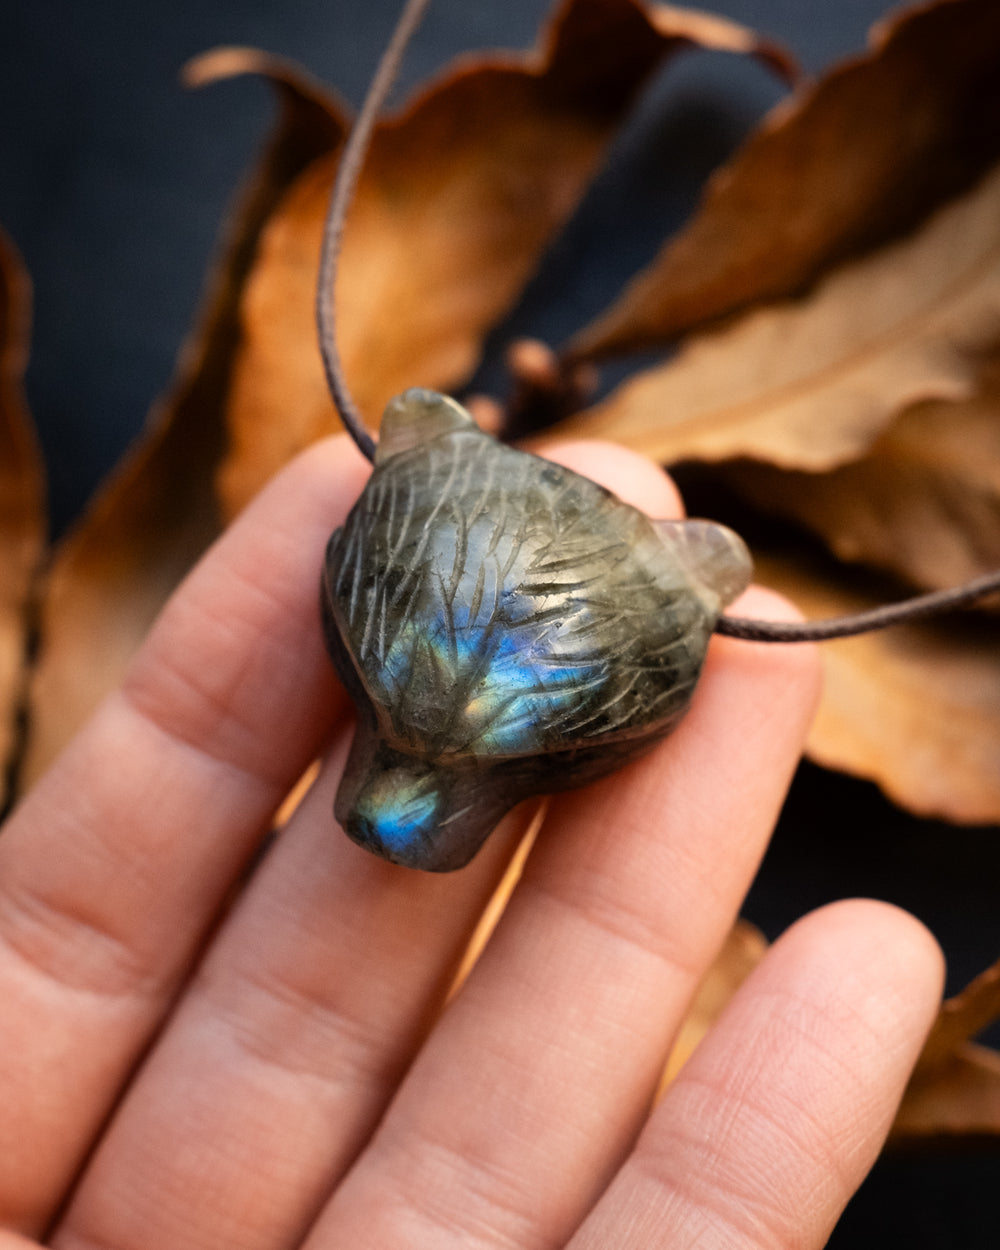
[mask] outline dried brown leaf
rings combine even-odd
[[[651,3],[642,6],[648,21],[661,36],[669,40],[686,39],[693,45],[710,50],[752,55],[771,68],[778,77],[791,84],[800,77],[797,63],[787,50],[743,25],[702,9],[691,9],[668,4]]]
[[[341,141],[344,125],[334,102],[322,97],[311,83],[298,81],[286,65],[243,50],[226,50],[215,59],[198,62],[193,75],[202,81],[240,70],[267,73],[278,85],[283,104],[283,116],[231,229],[224,258],[212,280],[201,323],[181,353],[177,376],[169,396],[155,408],[145,436],[107,483],[84,518],[56,551],[46,590],[41,624],[42,652],[31,685],[29,749],[23,779],[27,784],[41,772],[106,691],[114,686],[167,596],[221,527],[214,478],[226,445],[224,407],[240,332],[237,313],[241,288],[254,256],[259,233],[289,183],[319,154]]]
[[[970,580],[1000,567],[1000,377],[995,378],[979,393],[964,401],[928,401],[905,410],[861,459],[821,475],[787,471],[745,461],[725,469],[726,480],[761,509],[797,520],[822,537],[839,559],[865,563],[886,569],[924,588],[942,588]]]
[[[17,717],[23,686],[30,596],[45,538],[44,485],[42,463],[23,392],[23,377],[27,359],[31,311],[30,283],[20,259],[7,237],[0,231],[0,810],[4,808],[7,773],[18,738]]]
[[[339,345],[348,381],[361,411],[374,426],[390,396],[413,384],[451,390],[474,369],[485,333],[517,298],[545,248],[579,202],[609,141],[643,83],[665,58],[695,43],[736,51],[755,51],[772,65],[781,58],[741,26],[670,6],[644,7],[635,0],[565,0],[538,52],[464,58],[415,99],[403,113],[377,127],[346,228],[338,279]],[[248,284],[243,311],[244,346],[238,362],[230,417],[235,445],[221,478],[228,512],[236,511],[294,452],[338,426],[320,364],[313,318],[314,292],[322,229],[335,168],[333,156],[310,168],[288,195],[262,238],[258,263]]]
[[[893,1130],[894,1139],[1000,1134],[1000,1053],[971,1043],[981,1030],[1000,1017],[1000,962],[978,975],[962,992],[944,1002],[928,1037],[902,1103]]]
[[[662,461],[747,457],[814,472],[840,465],[863,454],[902,408],[926,398],[964,399],[973,392],[981,355],[1000,346],[1000,167],[971,192],[937,212],[916,234],[831,273],[807,299],[788,301],[746,314],[728,327],[691,339],[674,360],[640,373],[617,388],[604,402],[556,427],[566,435],[610,437]]]
[[[570,347],[578,355],[598,355],[660,344],[697,325],[755,303],[800,292],[830,266],[911,228],[923,215],[972,184],[1000,154],[1000,7],[992,0],[947,0],[915,6],[874,29],[869,53],[838,66],[774,112],[734,158],[712,177],[697,215],[598,321],[581,333]]]
[[[948,1061],[952,1055],[990,1024],[1000,1018],[1000,961],[980,974],[959,994],[945,1001],[924,1046],[917,1068],[918,1073],[928,1074]]]
[[[808,740],[808,753],[817,763],[876,781],[893,800],[920,815],[973,824],[1000,823],[1000,651],[995,620],[961,619],[934,626],[906,626],[822,645],[826,681],[820,707]],[[856,591],[844,573],[811,565],[803,558],[755,553],[757,579],[789,596],[809,617],[828,617],[866,610],[888,598]]]
[[[930,1071],[918,1071],[907,1089],[892,1130],[891,1141],[897,1144],[939,1138],[996,1137],[1000,1132],[1000,1053],[982,1046],[967,1044],[960,1047],[943,1063]]]

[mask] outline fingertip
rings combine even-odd
[[[803,734],[815,714],[822,687],[822,661],[820,648],[816,644],[806,642],[784,643],[751,641],[717,635],[712,641],[706,665],[705,684],[710,685],[723,674],[752,673],[770,694],[767,702],[776,707],[785,706],[797,709],[797,721],[801,722]],[[727,616],[782,622],[797,622],[805,619],[799,608],[783,595],[769,588],[754,583],[726,611]]]
[[[825,1245],[837,1218],[873,1162],[889,1130],[938,1005],[944,961],[933,937],[915,917],[892,905],[866,898],[832,902],[799,920],[781,936],[735,994],[717,1022],[668,1089],[640,1145],[645,1157],[641,1174],[645,1207],[654,1209],[656,1183],[661,1189],[659,1238],[683,1228],[691,1245],[698,1229],[718,1225],[746,1230],[745,1245]]]
[[[341,519],[360,493],[371,472],[371,465],[347,433],[338,433],[321,438],[298,453],[273,477],[250,504],[251,509],[270,504],[273,496],[316,499],[332,510],[333,521]]]
[[[805,620],[804,615],[795,603],[779,592],[759,584],[753,584],[730,605],[727,611],[729,615],[777,621],[793,622]]]
[[[684,508],[679,492],[665,472],[651,460],[616,443],[597,440],[567,440],[556,442],[543,442],[532,448],[534,453],[563,465],[609,489],[624,501],[653,517],[671,518],[684,516]]]
[[[944,987],[945,957],[935,936],[915,915],[894,904],[877,899],[853,898],[829,903],[797,921],[779,941],[794,946],[801,957],[812,959],[828,958],[833,951],[841,982],[868,986],[870,1002],[879,1026],[888,1030],[899,1030],[908,1016],[913,1030],[923,1036],[936,1014]]]

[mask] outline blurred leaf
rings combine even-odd
[[[966,989],[943,1004],[904,1097],[892,1134],[897,1139],[963,1135],[1000,1135],[1000,1053],[971,1043],[981,1030],[1000,1017],[1000,962],[980,974]]]
[[[919,1072],[908,1087],[893,1127],[891,1140],[897,1144],[937,1138],[997,1137],[1000,1132],[1000,1053],[981,1046],[966,1043],[932,1072]]]
[[[12,243],[0,231],[0,812],[5,807],[8,772],[13,763],[12,754],[19,746],[18,717],[24,684],[32,583],[37,573],[45,538],[44,483],[42,464],[23,392],[23,376],[27,360],[31,312],[30,282]]]
[[[488,329],[514,304],[544,250],[577,205],[614,133],[644,82],[667,57],[694,44],[757,54],[784,73],[788,65],[775,50],[735,24],[672,6],[643,6],[635,0],[568,0],[560,6],[539,52],[465,57],[416,97],[402,114],[377,127],[346,228],[338,279],[339,345],[349,386],[368,422],[376,425],[387,400],[410,385],[452,389],[472,372]],[[332,155],[305,172],[267,226],[242,308],[244,341],[237,363],[230,417],[234,448],[223,470],[222,489],[228,513],[236,512],[294,452],[338,426],[319,358],[313,314],[320,242],[336,165]]]
[[[236,216],[223,260],[213,278],[199,328],[182,350],[173,391],[154,409],[145,436],[108,481],[79,525],[56,550],[45,594],[41,623],[42,652],[31,683],[29,747],[23,779],[29,784],[48,764],[104,694],[113,687],[170,592],[219,531],[221,523],[215,492],[215,475],[227,442],[223,414],[240,332],[237,312],[240,291],[253,258],[258,234],[284,190],[307,163],[342,139],[344,125],[335,103],[320,96],[313,84],[296,78],[286,65],[252,52],[232,49],[196,64],[192,77],[202,81],[229,73],[252,71],[269,75],[280,91],[284,115]]]
[[[774,112],[735,156],[713,176],[696,217],[628,288],[614,306],[575,339],[570,350],[577,356],[594,356],[662,344],[695,326],[754,303],[800,292],[828,267],[907,230],[944,200],[968,188],[1000,155],[1000,68],[1000,7],[992,0],[946,0],[914,6],[875,28],[869,53],[841,64]]]
[[[918,814],[967,824],[1000,823],[1000,656],[996,621],[952,617],[939,625],[905,626],[822,645],[825,679],[821,705],[808,742],[808,755],[820,764],[876,781],[891,798]],[[790,597],[810,617],[829,617],[865,610],[892,597],[858,591],[847,574],[810,565],[805,559],[755,552],[756,579]]]
[[[940,210],[916,234],[831,273],[809,297],[749,312],[728,327],[690,340],[673,361],[636,374],[596,407],[556,427],[563,435],[612,438],[661,461],[750,457],[785,467],[816,471],[832,468],[862,456],[903,407],[928,398],[964,399],[972,393],[981,354],[1000,347],[1000,172],[997,168],[971,193]]]
[[[794,518],[822,537],[838,558],[882,567],[924,588],[942,588],[981,576],[1000,566],[1000,368],[995,367],[979,393],[964,401],[927,401],[905,410],[860,459],[823,474],[787,472],[760,463],[738,462],[725,470],[726,479],[744,496],[764,511]]]
[[[943,1064],[965,1043],[970,1041],[993,1021],[1000,1018],[1000,961],[980,974],[959,994],[946,1000],[926,1042],[917,1069],[919,1073],[930,1073]]]

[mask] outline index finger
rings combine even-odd
[[[36,1234],[50,1219],[138,1057],[150,1039],[238,875],[269,826],[275,808],[316,753],[345,702],[323,651],[317,608],[319,572],[325,543],[363,485],[368,470],[343,436],[316,445],[273,482],[208,554],[168,605],[132,666],[122,689],[110,697],[6,824],[0,843],[0,1073],[4,1114],[0,1118],[0,1157],[9,1162],[0,1185],[0,1223]]]

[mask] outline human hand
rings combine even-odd
[[[323,652],[316,601],[322,547],[360,488],[366,469],[341,438],[313,447],[273,483],[204,560],[164,612],[126,679],[7,823],[0,845],[0,1229],[0,1250],[44,1244],[64,1250],[365,1250],[712,1247],[820,1247],[878,1150],[939,998],[942,962],[933,940],[913,918],[869,901],[837,904],[807,917],[780,939],[650,1116],[649,1102],[686,1003],[730,927],[769,835],[801,746],[816,691],[811,651],[716,639],[692,709],[678,730],[646,757],[597,785],[555,799],[502,922],[459,996],[438,1015],[471,932],[526,824],[515,811],[468,869],[442,877],[404,870],[367,856],[334,829],[330,807],[350,735],[348,708]],[[678,506],[660,471],[615,448],[576,445],[559,456],[657,516]],[[284,793],[322,751],[320,778],[247,882],[242,879]],[[754,590],[738,608],[751,616],[783,611],[773,597]]]

